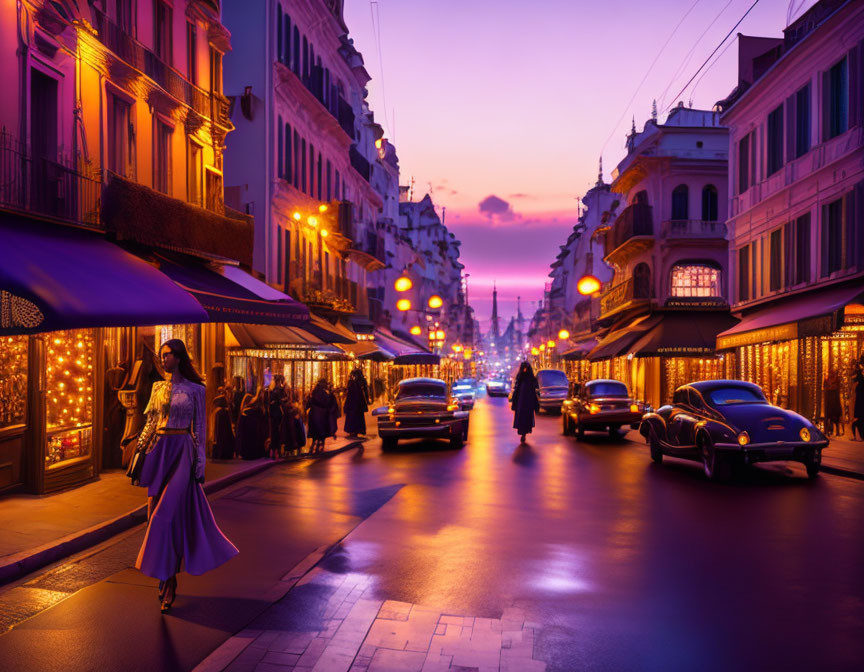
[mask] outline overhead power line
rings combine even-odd
[[[716,53],[761,0],[755,0],[749,8],[715,48],[684,86],[676,95],[671,98],[671,102],[664,108],[664,112],[670,109],[674,103],[686,90]]]
[[[379,68],[379,74],[381,85],[381,93],[385,120],[388,130],[395,135],[393,128],[391,127],[387,104],[382,50],[381,39],[380,12],[379,2],[376,0],[370,0],[370,12],[374,37],[377,51]]]

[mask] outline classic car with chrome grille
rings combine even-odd
[[[501,379],[491,379],[486,381],[486,392],[489,397],[507,397],[510,393],[511,390],[509,381]]]
[[[474,406],[476,393],[475,380],[471,378],[457,379],[453,384],[451,390],[452,396],[459,401],[461,410],[472,410]]]
[[[462,448],[467,439],[469,424],[469,412],[461,410],[459,402],[448,394],[448,387],[445,381],[433,378],[410,378],[398,382],[395,398],[389,406],[377,408],[371,413],[377,417],[378,433],[382,440],[383,450],[395,449],[400,439],[415,438],[436,438],[447,439],[453,448]]]
[[[536,373],[538,385],[538,393],[540,409],[550,413],[557,413],[561,412],[563,401],[568,397],[569,384],[569,380],[563,371],[555,369],[542,369]]]
[[[713,380],[683,385],[674,392],[673,403],[644,416],[639,430],[649,443],[651,459],[660,464],[664,455],[683,458],[702,462],[704,472],[710,480],[722,480],[731,476],[733,465],[773,461],[797,461],[803,463],[810,478],[817,477],[821,463],[821,452],[828,444],[827,437],[808,420],[795,412],[769,404],[759,385],[735,380]]]
[[[564,401],[562,409],[562,422],[564,435],[575,435],[581,439],[586,430],[608,431],[611,437],[618,437],[622,428],[638,428],[645,408],[643,403],[631,397],[626,385],[620,381],[607,379],[593,379],[581,386],[574,386],[572,397]]]

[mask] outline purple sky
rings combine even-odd
[[[497,279],[502,316],[512,315],[518,294],[527,317],[541,298],[551,262],[568,236],[576,217],[576,199],[596,181],[598,157],[603,155],[606,178],[623,155],[624,138],[635,114],[638,129],[650,115],[652,98],[661,112],[678,102],[674,96],[752,4],[752,0],[545,0],[518,3],[494,0],[346,0],[345,20],[372,76],[370,100],[377,119],[397,146],[404,185],[414,178],[416,199],[430,190],[439,210],[446,206],[446,224],[462,242],[462,259],[470,276],[470,298],[485,331],[491,307],[491,286]],[[737,46],[733,44],[683,96],[685,103],[708,109],[736,85]],[[796,17],[816,0],[762,0],[735,31],[753,35],[781,35],[791,8]],[[383,60],[383,86],[372,15],[377,11]],[[684,15],[687,15],[649,73],[649,65]],[[647,71],[648,76],[631,105],[627,105]]]

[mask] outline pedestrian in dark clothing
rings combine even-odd
[[[230,414],[228,408],[228,399],[223,390],[214,400],[213,403],[215,409],[213,413],[214,440],[212,450],[214,459],[227,460],[233,458],[235,450],[235,438],[231,422]]]
[[[308,414],[308,435],[312,440],[312,452],[323,450],[326,438],[330,436],[336,436],[335,420],[338,409],[338,403],[335,396],[330,390],[328,383],[325,379],[320,379],[316,385],[306,403],[306,407]]]
[[[859,360],[857,365],[855,378],[856,382],[855,395],[856,395],[854,409],[854,426],[857,428],[859,437],[864,438],[864,372],[864,355]]]
[[[298,451],[304,447],[306,442],[306,433],[302,418],[302,413],[300,407],[290,399],[287,395],[283,404],[283,412],[281,429],[282,441],[286,451]]]
[[[366,435],[366,426],[365,415],[371,402],[369,387],[361,369],[356,367],[350,375],[343,409],[345,415],[344,432],[353,438],[360,434]]]
[[[520,437],[522,443],[526,442],[526,435],[532,432],[535,422],[535,413],[539,410],[538,383],[530,363],[525,360],[521,365],[513,385],[511,408],[514,412],[514,421],[513,425]]]
[[[270,457],[275,459],[281,456],[283,440],[282,435],[283,409],[283,405],[286,395],[284,387],[284,377],[278,374],[273,377],[268,393],[268,420],[269,436],[270,442],[269,447]]]
[[[250,394],[246,394],[241,405],[241,410],[237,425],[237,449],[243,460],[253,460],[263,458],[265,454],[266,420],[261,404],[262,391],[259,389],[254,397]]]
[[[230,405],[231,421],[235,428],[236,428],[242,408],[242,403],[245,396],[245,384],[242,376],[235,376],[231,394],[229,398]]]
[[[842,416],[842,408],[840,396],[840,376],[836,370],[832,370],[825,377],[823,384],[824,410],[826,434],[833,435],[842,435],[843,431],[841,418]]]

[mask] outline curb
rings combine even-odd
[[[144,504],[124,514],[81,531],[73,533],[44,545],[10,556],[0,568],[0,586],[9,583],[63,558],[85,550],[146,521],[147,504]],[[210,495],[240,481],[272,468],[276,465],[331,457],[364,444],[364,439],[348,440],[344,445],[332,450],[311,454],[302,454],[251,466],[226,475],[212,481],[205,483],[203,487],[205,494]]]
[[[864,481],[864,474],[851,470],[828,465],[823,462],[819,471],[858,480]]]

